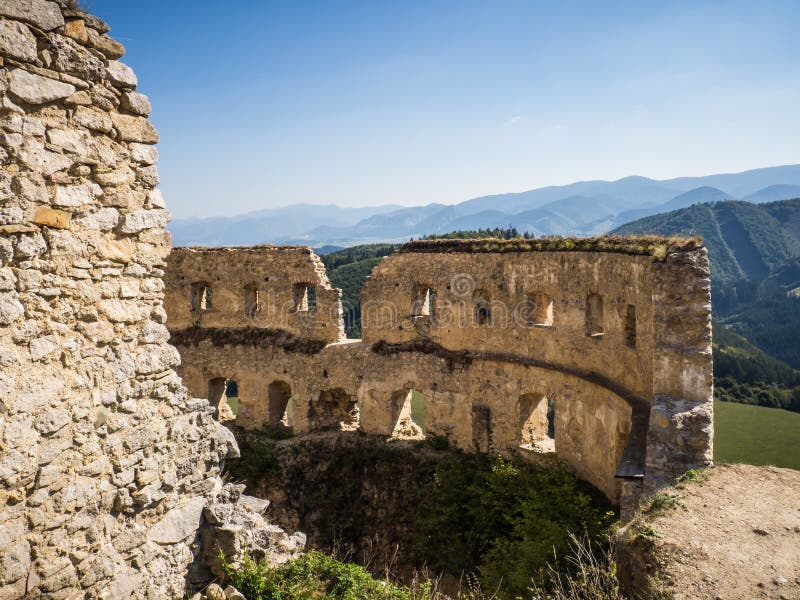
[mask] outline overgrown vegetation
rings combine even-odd
[[[311,551],[281,566],[270,568],[246,554],[242,559],[241,564],[235,567],[223,560],[223,568],[232,585],[245,595],[248,600],[309,600],[314,599],[337,600],[425,600],[435,598],[431,581],[413,582],[411,586],[399,585],[375,578],[364,568],[356,564],[343,562],[317,551]]]
[[[695,249],[703,245],[700,237],[666,237],[654,235],[620,236],[605,235],[597,237],[577,238],[554,236],[535,238],[519,238],[507,239],[487,238],[478,240],[446,239],[441,238],[430,240],[413,241],[403,245],[398,251],[403,253],[424,252],[458,252],[475,253],[490,252],[494,253],[523,252],[552,252],[556,251],[569,252],[573,251],[584,252],[610,252],[634,255],[647,255],[662,261],[670,252]]]
[[[353,559],[379,570],[395,561],[405,571],[424,568],[459,581],[464,574],[474,574],[483,591],[503,599],[529,594],[533,579],[548,581],[548,564],[563,576],[573,571],[569,559],[569,534],[583,535],[600,547],[616,517],[603,495],[554,462],[542,467],[494,456],[435,450],[428,444],[388,443],[365,436],[351,435],[331,439],[284,442],[269,442],[256,434],[239,434],[243,459],[231,463],[229,476],[247,481],[251,493],[274,498],[282,496],[276,512],[288,511],[297,517],[291,525],[308,533],[313,546],[325,552],[346,544],[352,547]],[[379,538],[380,551],[372,543]]]

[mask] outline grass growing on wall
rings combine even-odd
[[[800,414],[780,409],[725,402],[714,401],[714,459],[718,462],[735,462],[756,465],[772,465],[800,470]]]

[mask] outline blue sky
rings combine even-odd
[[[659,178],[735,171],[800,161],[800,53],[797,49],[800,2],[564,2],[468,1],[276,2],[249,0],[83,0],[83,4],[110,23],[111,35],[127,46],[125,61],[137,71],[141,91],[150,96],[155,110],[151,118],[161,133],[161,187],[176,217],[230,214],[303,202],[348,205],[450,203],[485,194],[515,191],[585,179],[614,179],[633,174]]]

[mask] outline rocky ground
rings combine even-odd
[[[744,465],[720,465],[700,473],[697,480],[690,480],[657,494],[641,514],[623,530],[621,552],[622,568],[637,575],[633,585],[653,591],[667,592],[677,599],[736,599],[771,598],[791,600],[800,599],[800,471]]]

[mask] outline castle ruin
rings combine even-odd
[[[220,546],[231,556],[246,545],[278,563],[301,550],[303,535],[287,535],[261,518],[265,504],[220,479],[223,461],[239,452],[230,431],[214,419],[229,381],[236,380],[241,404],[236,423],[248,428],[279,424],[298,433],[334,427],[387,435],[407,416],[410,390],[424,397],[423,435],[446,435],[462,449],[551,449],[613,499],[623,500],[711,460],[711,372],[709,282],[706,249],[693,243],[659,244],[634,253],[612,248],[576,251],[473,244],[413,244],[381,262],[363,291],[364,340],[343,339],[340,293],[329,285],[321,263],[308,248],[179,249],[170,254],[167,209],[158,188],[156,132],[148,120],[150,105],[105,23],[64,0],[3,0],[0,4],[0,396],[0,600],[24,598],[174,598],[219,573],[211,555]]]
[[[418,425],[425,435],[444,435],[459,449],[501,452],[551,450],[616,503],[669,482],[689,468],[710,464],[712,456],[712,380],[709,273],[706,249],[696,241],[648,240],[641,246],[622,240],[602,244],[602,239],[584,249],[567,247],[568,241],[424,241],[409,243],[380,263],[368,279],[361,296],[362,340],[344,339],[340,291],[331,288],[320,259],[305,247],[175,248],[167,261],[165,302],[172,339],[183,359],[179,371],[192,396],[203,396],[224,409],[225,382],[235,381],[239,403],[236,424],[247,429],[283,425],[296,434],[329,428],[354,429],[390,437],[408,416],[411,391],[421,394],[425,416]]]

